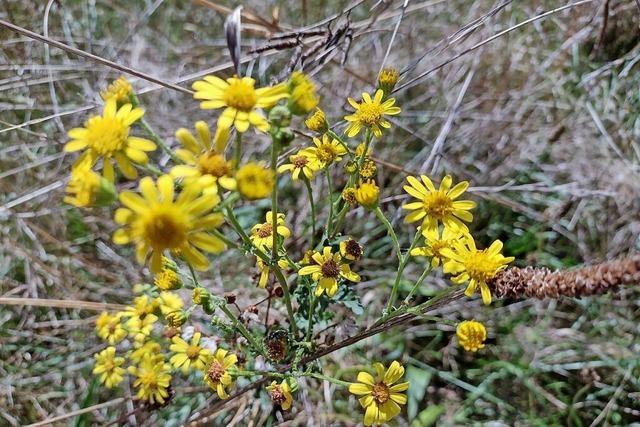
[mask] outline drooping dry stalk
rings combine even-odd
[[[513,267],[503,271],[488,283],[492,293],[499,298],[508,297],[531,297],[540,299],[549,298],[557,298],[561,296],[574,297],[583,297],[605,293],[625,284],[640,284],[640,254],[634,254],[627,257],[580,268],[552,272],[547,268],[526,267],[522,268]]]

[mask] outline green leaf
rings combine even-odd
[[[428,427],[436,424],[438,419],[444,411],[444,405],[435,405],[429,407],[422,411],[418,414],[417,418],[415,418],[411,424],[411,427]]]
[[[416,367],[412,365],[409,365],[406,370],[406,377],[410,384],[408,392],[408,411],[409,419],[415,418],[418,411],[419,405],[423,399],[432,377],[431,373],[425,370]]]

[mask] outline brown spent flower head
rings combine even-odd
[[[491,292],[499,298],[510,297],[531,297],[540,299],[564,296],[577,298],[602,294],[612,290],[623,284],[635,284],[640,283],[640,254],[634,254],[626,258],[618,259],[580,268],[552,272],[546,268],[527,267],[523,268],[513,267],[500,272],[492,279],[487,282]]]
[[[350,188],[345,188],[342,193],[342,197],[345,202],[352,206],[357,205],[356,192],[355,188],[349,187]]]
[[[377,167],[374,161],[370,159],[366,158],[368,159],[365,159],[360,167],[359,172],[360,177],[365,180],[370,179],[374,177],[377,171]]]

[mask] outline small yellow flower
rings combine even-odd
[[[135,349],[129,353],[128,357],[132,362],[137,364],[141,362],[145,358],[154,356],[160,354],[161,348],[160,344],[154,341],[148,340],[146,341],[140,341],[134,342]]]
[[[165,362],[164,358],[160,355],[146,355],[137,366],[129,366],[128,372],[137,377],[133,384],[137,390],[136,397],[151,404],[164,404],[169,396],[168,388],[170,387],[171,379],[171,365]]]
[[[487,337],[487,333],[483,323],[472,320],[470,321],[464,321],[458,324],[456,330],[456,334],[459,344],[467,351],[475,352],[480,349],[484,348],[484,343]]]
[[[192,296],[192,302],[197,305],[205,305],[211,300],[211,296],[210,292],[203,287],[198,286],[193,289]]]
[[[107,312],[102,312],[96,320],[96,328],[97,335],[111,345],[114,345],[123,340],[127,336],[127,332],[124,328],[121,321],[122,317],[122,313],[117,313],[113,316]]]
[[[349,238],[339,243],[340,252],[341,256],[346,259],[352,261],[357,261],[362,257],[363,253],[363,247],[355,239]]]
[[[254,200],[268,197],[271,193],[276,183],[276,178],[271,170],[261,163],[249,162],[240,168],[236,174],[237,188],[241,195],[247,199]]]
[[[110,346],[95,355],[95,366],[93,370],[94,374],[99,375],[100,382],[105,385],[105,387],[109,389],[119,384],[123,380],[123,376],[126,372],[124,368],[121,367],[126,360],[122,357],[115,357],[116,347]]]
[[[211,353],[209,350],[200,346],[201,332],[195,332],[189,344],[185,340],[178,336],[173,336],[170,350],[176,353],[170,360],[171,364],[177,369],[181,369],[183,374],[187,374],[190,368],[199,370],[203,370],[206,362]]]
[[[269,394],[274,405],[279,406],[284,410],[288,410],[292,407],[293,397],[291,393],[291,389],[285,379],[279,384],[274,380],[269,386],[265,387]]]
[[[273,216],[272,211],[268,211],[265,217],[266,222],[259,224],[257,224],[252,227],[250,239],[253,244],[259,249],[266,251],[273,248],[273,230],[272,226]],[[285,225],[285,215],[282,213],[278,213],[276,217],[276,222],[277,226],[276,233],[283,238],[289,237],[291,233],[289,229]]]
[[[269,123],[260,110],[272,107],[281,99],[288,97],[286,85],[282,84],[270,87],[255,89],[255,80],[249,77],[232,77],[225,80],[210,74],[202,80],[195,82],[192,87],[195,91],[194,99],[203,100],[199,106],[203,109],[212,109],[225,108],[218,120],[218,127],[225,128],[235,125],[236,130],[241,133],[245,132],[251,124],[261,131],[265,132],[269,130]]]
[[[384,93],[386,97],[391,94],[400,77],[400,74],[398,70],[392,67],[387,67],[382,69],[378,78],[378,86]]]
[[[291,75],[289,82],[289,96],[288,103],[290,111],[294,114],[301,115],[307,114],[317,106],[319,101],[314,83],[303,73],[299,71],[294,71]]]
[[[258,268],[260,274],[258,282],[258,287],[264,289],[266,287],[271,269],[260,257],[256,257],[256,264]],[[288,267],[288,262],[284,259],[280,259],[278,262],[278,266],[283,270]]]
[[[298,272],[299,276],[307,275],[311,275],[313,280],[318,283],[314,295],[319,296],[326,292],[329,297],[333,297],[338,292],[338,279],[341,277],[352,282],[360,282],[360,276],[351,270],[348,264],[342,263],[342,256],[338,253],[332,253],[331,247],[324,247],[322,253],[316,251],[312,256],[312,260],[316,263],[301,268]]]
[[[122,104],[130,101],[130,96],[133,92],[133,88],[131,84],[124,76],[120,76],[120,77],[107,86],[107,88],[101,91],[100,95],[104,102],[114,99],[118,103]]]
[[[471,297],[479,287],[485,305],[491,304],[491,294],[488,286],[487,281],[492,278],[500,271],[506,268],[508,264],[514,260],[514,257],[504,257],[501,253],[503,245],[500,240],[494,241],[488,249],[480,250],[477,249],[473,238],[469,238],[460,240],[454,243],[452,249],[447,248],[443,249],[441,253],[450,260],[443,265],[443,271],[456,276],[452,278],[452,282],[460,284],[469,282],[464,294]]]
[[[237,356],[223,349],[218,349],[214,355],[209,355],[206,362],[203,370],[205,383],[210,386],[212,390],[216,391],[220,399],[224,399],[228,398],[227,389],[233,385],[233,379],[229,372],[230,369],[234,368],[237,362]]]
[[[152,178],[146,177],[140,180],[139,189],[142,196],[129,190],[120,194],[120,201],[127,207],[118,209],[115,213],[115,222],[123,226],[114,233],[113,238],[114,243],[122,245],[132,243],[136,244],[136,259],[142,264],[150,254],[150,270],[156,274],[162,270],[162,256],[165,251],[169,251],[184,258],[191,266],[198,270],[206,270],[210,263],[200,250],[216,254],[222,252],[227,246],[219,239],[206,231],[219,226],[223,223],[222,214],[210,212],[219,203],[219,196],[212,194],[199,195],[199,189],[194,186],[185,186],[176,198],[173,177],[164,174],[154,183]]]
[[[171,175],[175,178],[181,178],[185,186],[195,182],[202,188],[204,193],[218,193],[218,187],[228,190],[235,190],[236,182],[232,175],[233,167],[232,163],[224,158],[223,152],[229,133],[228,128],[218,128],[212,142],[210,129],[204,121],[197,121],[195,125],[197,137],[183,127],[176,132],[176,137],[183,147],[175,151],[176,155],[184,164],[174,166],[171,170]]]
[[[322,134],[326,133],[328,129],[328,124],[324,112],[320,108],[316,108],[316,111],[309,117],[305,121],[305,125],[311,130],[318,133]]]
[[[369,159],[365,159],[362,163],[359,170],[359,174],[362,179],[366,180],[374,178],[377,171],[377,167],[374,161]]]
[[[103,169],[103,176],[111,182],[115,182],[115,172],[113,166],[114,159],[117,163],[124,176],[129,179],[136,179],[137,171],[131,162],[144,165],[149,161],[146,153],[156,149],[156,144],[149,140],[129,135],[131,125],[141,118],[145,112],[140,108],[133,108],[131,104],[125,104],[118,108],[115,99],[109,99],[105,104],[102,116],[93,116],[86,121],[84,127],[71,129],[67,135],[72,139],[64,147],[64,152],[73,152],[81,150],[86,150],[85,154],[79,158],[76,164],[82,162],[84,156],[88,156],[92,164],[100,158],[104,158]]]
[[[357,202],[362,206],[369,209],[374,209],[378,206],[379,194],[379,188],[372,179],[367,181],[363,182],[355,189],[355,197]]]
[[[364,426],[381,425],[398,415],[401,411],[400,405],[405,405],[408,399],[404,393],[409,387],[409,382],[395,384],[404,374],[404,368],[399,362],[393,361],[385,373],[384,365],[380,363],[374,363],[374,368],[377,374],[377,379],[367,372],[362,371],[358,374],[356,383],[352,383],[349,388],[349,392],[358,396],[359,403],[365,409],[364,422]]]
[[[134,304],[126,309],[122,314],[124,317],[128,317],[125,326],[128,332],[129,336],[133,337],[135,341],[143,341],[149,336],[158,318],[154,313],[158,311],[160,301],[151,299],[145,295],[134,298]]]
[[[321,166],[316,157],[307,149],[301,150],[296,154],[289,157],[290,163],[281,165],[278,169],[278,173],[286,172],[287,171],[291,172],[292,178],[294,181],[299,179],[301,172],[306,179],[311,180],[319,169],[320,170]]]
[[[350,123],[345,132],[349,137],[353,137],[357,135],[363,127],[370,129],[376,137],[382,136],[382,128],[391,128],[391,123],[385,119],[385,115],[396,115],[401,112],[400,108],[395,106],[395,98],[389,98],[383,102],[383,90],[377,90],[373,98],[367,93],[362,93],[362,102],[358,104],[352,97],[347,100],[356,111],[353,114],[345,116],[345,120]]]
[[[465,192],[469,185],[467,181],[462,181],[452,187],[452,178],[448,174],[444,177],[438,190],[435,188],[431,180],[425,175],[421,175],[422,183],[415,177],[411,176],[407,178],[409,184],[403,187],[408,194],[419,200],[401,206],[405,209],[414,211],[407,215],[405,222],[409,223],[422,220],[422,229],[427,230],[436,230],[440,221],[445,227],[454,230],[468,231],[468,227],[461,221],[471,222],[474,218],[469,211],[476,206],[475,202],[466,200],[455,200]]]
[[[181,297],[177,294],[172,292],[165,291],[160,293],[160,297],[158,299],[158,303],[160,310],[163,315],[167,315],[169,313],[180,310],[184,307],[184,303]]]
[[[332,138],[330,139],[328,135],[323,135],[321,140],[314,137],[313,142],[315,146],[307,149],[308,156],[322,168],[326,168],[332,164],[340,161],[347,151],[343,145],[336,139]]]
[[[182,287],[182,282],[178,273],[170,268],[163,267],[161,271],[155,276],[154,283],[159,289],[164,290],[173,290],[178,289]]]
[[[64,202],[77,207],[105,206],[116,200],[116,190],[114,185],[108,180],[92,170],[93,164],[93,160],[88,156],[82,156],[72,169],[69,182],[65,191],[69,194],[64,197]]]
[[[348,187],[343,190],[342,195],[341,195],[344,201],[350,205],[354,206],[357,202],[356,195],[356,189],[352,187]]]
[[[421,233],[425,240],[425,247],[417,247],[411,250],[411,256],[422,256],[431,258],[430,260],[432,268],[437,268],[440,264],[448,261],[448,258],[441,253],[446,248],[451,249],[456,242],[461,240],[473,238],[470,235],[460,230],[452,230],[449,228],[444,228],[442,232],[437,229],[423,229]]]

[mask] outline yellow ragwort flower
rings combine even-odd
[[[291,172],[292,178],[294,181],[299,179],[301,172],[308,181],[312,179],[317,171],[321,169],[321,166],[318,160],[309,149],[303,149],[296,154],[289,157],[290,163],[279,166],[277,170],[279,174],[287,171]]]
[[[161,348],[160,344],[156,342],[151,340],[145,341],[138,341],[134,342],[135,350],[132,350],[128,355],[128,357],[133,363],[138,364],[144,359],[148,357],[152,357],[157,355],[161,353]]]
[[[120,77],[107,86],[107,88],[101,91],[100,95],[104,102],[114,99],[118,103],[122,104],[130,101],[130,96],[133,92],[133,88],[131,84],[124,76],[120,76]]]
[[[449,259],[441,252],[446,248],[451,249],[456,242],[466,239],[473,239],[470,235],[460,230],[453,230],[449,228],[445,228],[441,231],[437,229],[422,229],[421,233],[425,240],[425,246],[412,249],[410,253],[411,256],[420,256],[429,257],[432,268],[437,268],[442,262],[443,264]]]
[[[235,190],[236,182],[233,176],[233,164],[225,159],[223,152],[229,133],[228,128],[218,128],[212,142],[210,129],[204,121],[197,121],[195,125],[197,137],[183,127],[176,132],[176,137],[183,147],[175,151],[176,155],[184,164],[174,166],[171,170],[171,175],[176,178],[182,178],[185,186],[195,182],[202,188],[204,193],[218,193],[218,187],[228,190]]]
[[[116,190],[114,185],[108,180],[92,170],[93,164],[93,160],[88,156],[82,156],[76,164],[72,168],[70,179],[65,191],[67,194],[64,198],[64,202],[77,207],[87,207],[108,205],[116,199]]]
[[[123,340],[127,336],[127,332],[124,328],[121,321],[122,317],[122,313],[117,313],[113,315],[107,312],[102,312],[96,320],[96,326],[95,328],[98,336],[111,345],[114,345]]]
[[[385,119],[385,116],[398,114],[402,111],[399,107],[395,106],[395,98],[389,98],[383,102],[383,90],[377,90],[373,98],[367,93],[362,93],[362,102],[358,103],[353,98],[348,98],[348,102],[356,111],[352,114],[344,117],[346,121],[350,122],[345,132],[349,138],[357,135],[363,127],[371,130],[376,137],[382,136],[382,127],[387,129],[391,127],[391,123]]]
[[[212,390],[216,391],[220,399],[224,399],[228,398],[227,389],[233,385],[233,379],[229,371],[230,369],[234,368],[237,361],[237,356],[223,349],[217,349],[214,355],[209,355],[206,362],[203,370],[204,374],[204,381]]]
[[[178,273],[170,268],[163,267],[160,273],[156,274],[154,279],[154,283],[159,289],[164,290],[173,290],[178,289],[182,287],[182,282]]]
[[[132,162],[144,165],[149,161],[146,153],[156,149],[156,144],[149,140],[129,135],[131,125],[141,118],[144,114],[144,110],[140,108],[133,108],[131,104],[125,104],[118,108],[115,99],[109,99],[105,104],[102,116],[93,116],[86,121],[84,127],[71,129],[67,135],[72,139],[64,147],[64,152],[71,152],[86,150],[85,154],[78,159],[77,164],[84,160],[83,156],[88,156],[93,164],[100,158],[104,158],[103,169],[103,176],[111,182],[115,182],[115,172],[113,166],[113,159],[117,163],[124,176],[129,179],[137,178],[137,172]]]
[[[352,187],[349,187],[344,189],[341,195],[342,199],[348,204],[352,206],[356,204],[357,203],[356,194],[356,189]]]
[[[105,387],[109,389],[119,384],[123,380],[123,376],[126,372],[122,366],[126,360],[122,357],[115,357],[116,347],[110,346],[95,355],[95,365],[93,371],[94,375],[99,375],[100,382],[105,385]]]
[[[305,120],[305,124],[310,130],[318,133],[323,134],[328,131],[328,125],[325,114],[320,108],[316,108],[315,112]]]
[[[346,259],[352,261],[357,261],[362,257],[363,253],[363,247],[357,241],[352,238],[348,238],[347,240],[340,242],[339,247],[341,256]]]
[[[249,162],[240,168],[236,173],[237,187],[240,194],[247,199],[254,200],[268,197],[271,193],[276,183],[276,178],[272,171],[263,164],[254,162]]]
[[[254,225],[252,228],[250,238],[251,242],[259,249],[263,251],[267,251],[273,249],[273,229],[272,225],[273,217],[272,211],[268,211],[265,217],[266,222]],[[285,225],[285,214],[281,213],[277,213],[276,220],[277,228],[276,233],[283,238],[289,237],[291,233],[289,229]]]
[[[268,386],[266,388],[274,405],[281,407],[282,410],[288,410],[292,407],[293,398],[289,384],[284,379],[279,385],[275,380]]]
[[[177,293],[166,291],[161,292],[157,303],[162,314],[166,315],[172,312],[180,310],[184,307],[184,303],[181,297]]]
[[[288,105],[291,112],[297,115],[305,115],[318,106],[319,99],[317,94],[315,85],[307,75],[299,71],[293,71],[289,80],[289,94]]]
[[[219,202],[218,196],[213,194],[200,195],[197,186],[185,186],[176,198],[173,178],[167,174],[158,178],[156,186],[151,177],[145,177],[140,180],[139,189],[142,196],[129,190],[120,194],[120,201],[127,207],[118,209],[115,213],[115,222],[123,226],[113,234],[114,243],[122,245],[132,243],[136,244],[136,256],[139,262],[144,262],[148,255],[151,255],[150,267],[153,274],[162,270],[162,256],[165,251],[181,256],[193,267],[198,270],[207,270],[209,262],[202,252],[220,253],[225,249],[225,245],[220,239],[205,231],[222,225],[223,219],[222,214],[210,212]]]
[[[456,330],[456,334],[459,344],[467,351],[475,352],[485,347],[484,342],[487,337],[487,333],[483,323],[472,320],[470,321],[464,321],[458,324]]]
[[[402,206],[405,209],[414,211],[407,215],[405,222],[409,223],[422,220],[422,230],[436,230],[440,221],[447,228],[468,232],[468,227],[462,221],[471,222],[474,218],[469,211],[476,206],[475,202],[466,200],[455,200],[465,192],[469,185],[468,181],[462,181],[452,187],[452,178],[448,174],[444,177],[438,190],[435,188],[431,180],[425,175],[421,175],[422,183],[414,176],[407,177],[409,184],[403,187],[408,194],[418,199],[418,201],[408,203]]]
[[[326,168],[332,164],[340,161],[347,151],[343,145],[335,138],[331,138],[327,135],[323,135],[321,139],[313,138],[314,147],[307,148],[306,152],[310,159],[322,168]]]
[[[130,366],[128,370],[130,374],[134,375],[136,379],[133,384],[137,390],[136,397],[151,404],[164,404],[169,397],[169,389],[171,381],[171,365],[165,362],[164,356],[155,354],[157,355],[148,355],[143,358],[137,366]]]
[[[391,67],[387,67],[382,69],[379,75],[378,80],[378,86],[384,93],[385,97],[391,94],[393,90],[399,79],[400,75],[399,71],[395,68]]]
[[[451,249],[447,248],[443,249],[441,253],[450,260],[443,265],[443,272],[455,275],[451,281],[460,284],[469,282],[464,294],[471,297],[479,287],[484,304],[487,305],[491,303],[491,294],[488,286],[487,281],[492,278],[500,271],[506,268],[509,263],[515,259],[512,257],[504,257],[501,253],[503,245],[500,240],[494,241],[488,249],[480,250],[477,249],[473,238],[469,238],[460,240],[454,243]]]
[[[366,180],[374,178],[377,171],[377,167],[374,161],[370,160],[371,159],[366,158],[362,163],[359,170],[359,174],[362,179]]]
[[[199,370],[203,370],[208,359],[211,354],[210,350],[204,348],[200,345],[201,333],[196,331],[189,343],[179,336],[173,336],[170,348],[176,354],[171,357],[170,362],[177,369],[181,369],[183,374],[187,374],[191,368]]]
[[[401,409],[400,405],[405,405],[408,399],[404,393],[409,387],[409,382],[395,384],[404,374],[404,368],[399,362],[393,361],[385,373],[384,365],[380,363],[374,363],[374,368],[377,374],[377,379],[367,372],[362,371],[358,374],[356,383],[352,383],[349,388],[349,392],[359,396],[359,401],[362,407],[365,408],[364,422],[364,426],[381,425],[387,422],[400,413]]]
[[[348,264],[342,263],[342,256],[338,253],[332,253],[331,247],[324,247],[322,253],[318,252],[313,252],[312,259],[315,264],[302,267],[298,272],[299,276],[307,275],[311,275],[314,282],[318,283],[314,295],[319,296],[326,292],[329,297],[333,297],[338,292],[338,279],[343,278],[352,282],[360,282],[360,276],[351,270]]]
[[[379,196],[379,188],[373,180],[369,180],[361,183],[355,190],[355,198],[358,203],[362,206],[369,209],[374,209],[378,206]]]
[[[269,123],[260,110],[272,107],[281,99],[288,97],[286,85],[282,84],[270,87],[255,89],[255,80],[249,77],[232,77],[225,80],[210,74],[202,80],[195,82],[192,86],[195,91],[194,99],[203,100],[200,104],[201,109],[213,109],[226,108],[218,120],[218,127],[225,128],[235,125],[236,130],[241,133],[245,132],[251,124],[264,133],[269,130]]]

